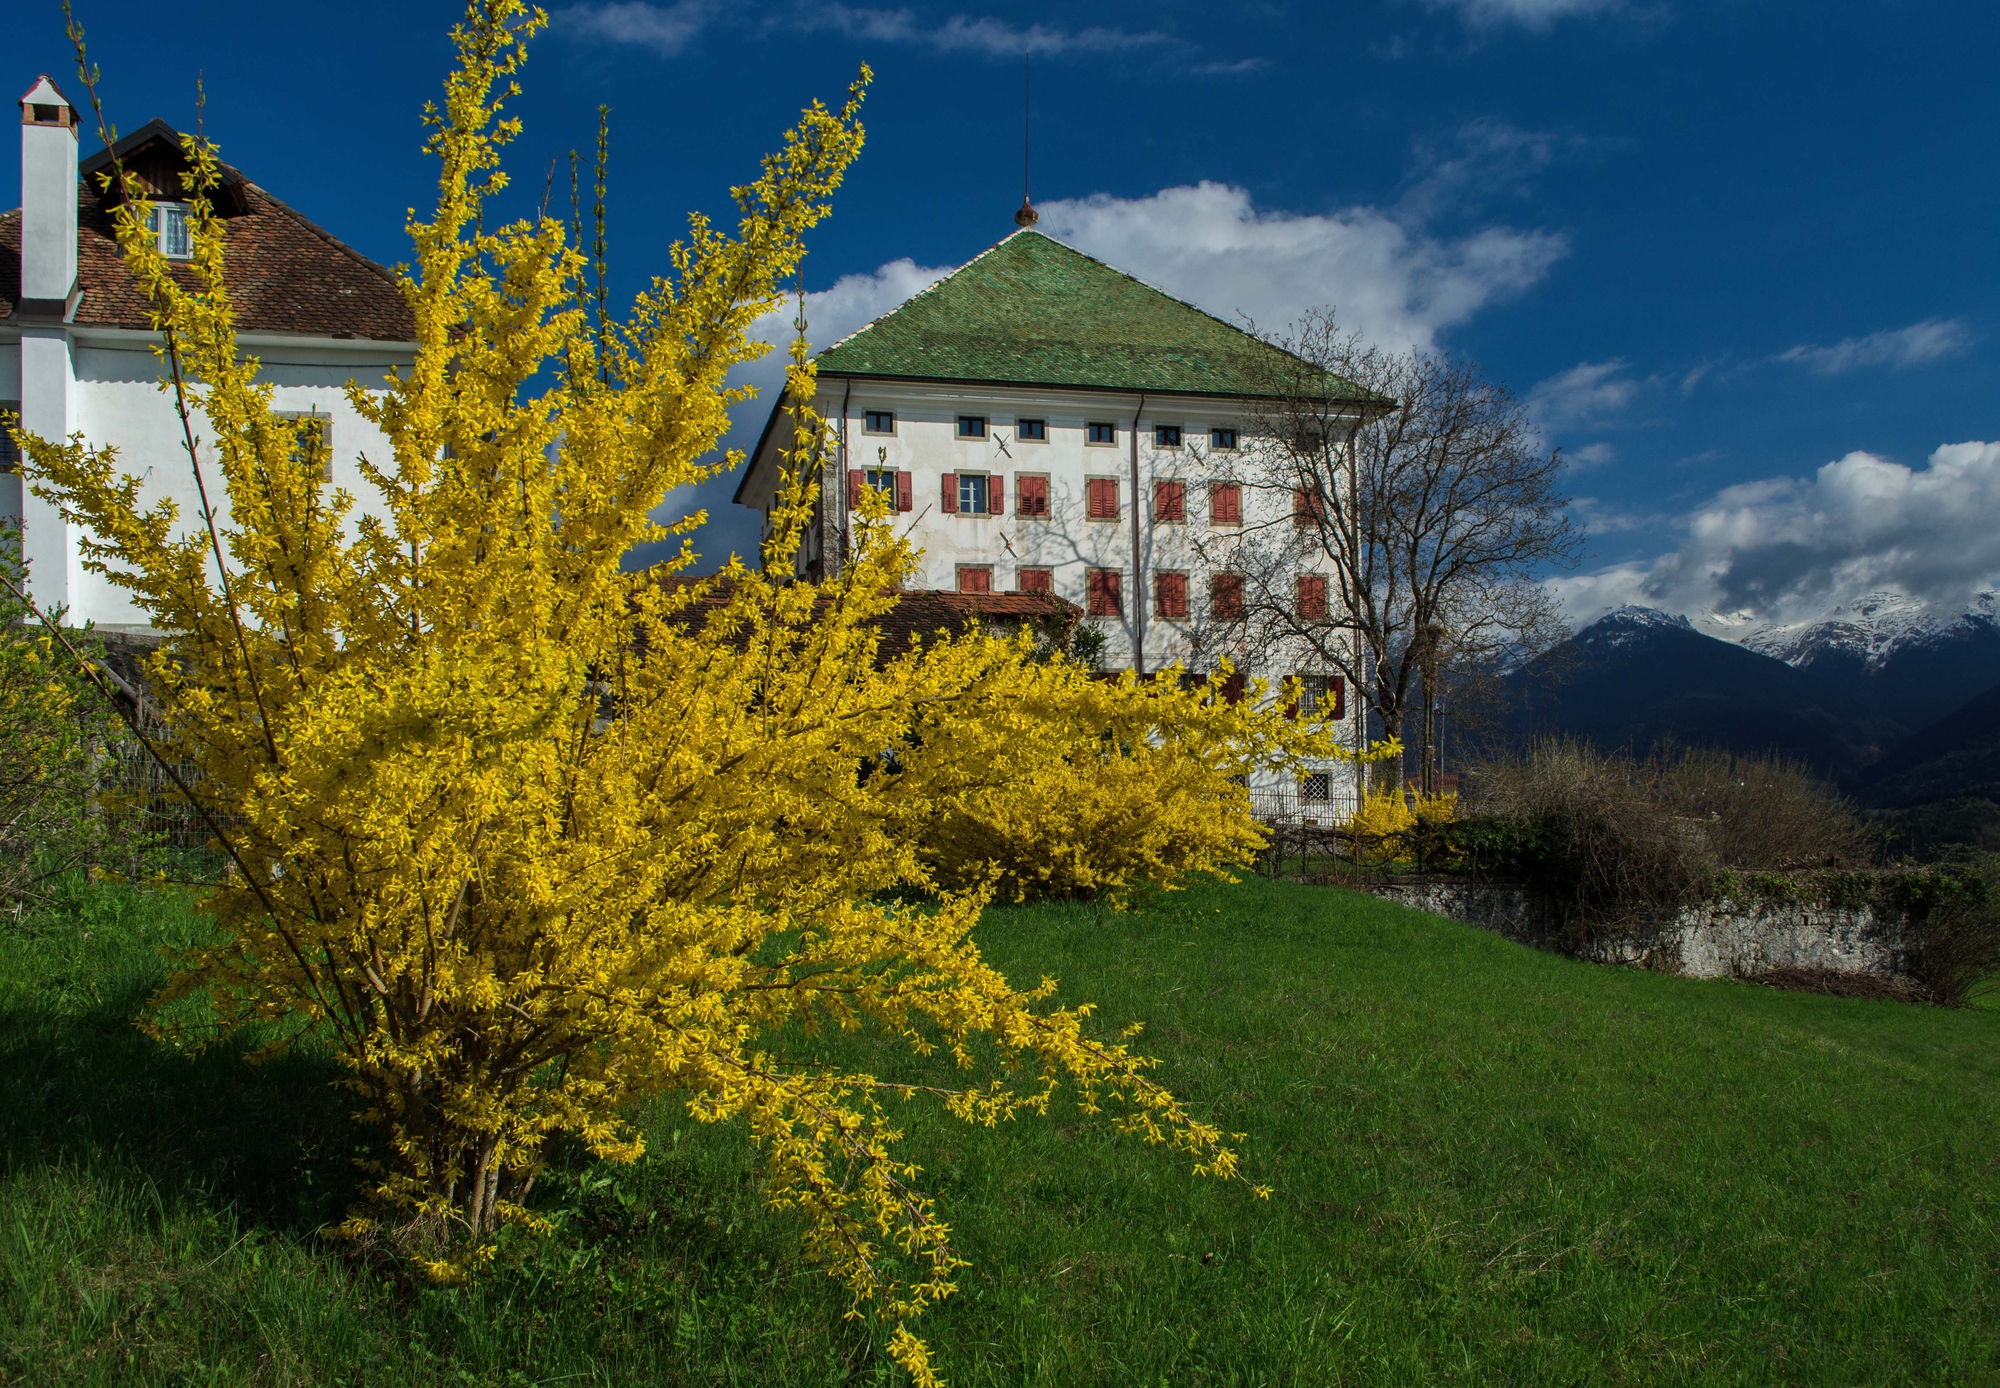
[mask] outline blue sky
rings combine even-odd
[[[875,67],[867,147],[807,265],[815,340],[849,330],[1009,232],[1021,189],[1021,53],[1034,52],[1034,191],[1049,230],[1214,311],[1274,328],[1321,304],[1382,341],[1466,352],[1520,392],[1568,454],[1592,557],[1564,588],[1578,617],[1617,600],[1790,620],[1875,587],[1956,603],[2000,572],[2000,428],[1995,413],[2000,112],[1989,95],[2000,17],[1990,6],[1681,0],[1368,0],[1352,4],[863,6],[616,2],[558,7],[524,78],[527,133],[511,155],[523,210],[539,200],[551,157],[591,145],[597,103],[613,107],[610,236],[614,280],[628,291],[658,267],[688,208],[716,210],[808,97],[835,98],[864,59]],[[402,210],[430,196],[416,116],[443,74],[452,5],[248,6],[189,1],[170,24],[128,0],[80,0],[115,120],[191,122],[196,70],[206,76],[209,132],[250,176],[374,258],[402,258]],[[13,3],[8,27],[17,83],[72,72],[56,6]],[[721,488],[706,549],[747,543]],[[0,203],[18,202],[17,169],[7,168]]]

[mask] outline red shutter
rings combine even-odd
[[[1052,572],[1045,568],[1023,568],[1018,571],[1018,582],[1020,591],[1024,593],[1053,593]]]
[[[1221,691],[1224,702],[1233,705],[1242,702],[1247,690],[1247,682],[1245,674],[1240,671],[1233,671],[1225,680]]]
[[[908,512],[913,510],[912,475],[909,471],[899,471],[895,474],[896,500],[896,509],[900,512]]]
[[[1328,614],[1327,579],[1320,575],[1300,575],[1297,580],[1298,614],[1303,621],[1325,621]]]
[[[941,510],[946,513],[956,513],[958,509],[958,479],[956,474],[946,472],[942,477]]]
[[[1214,574],[1210,581],[1210,593],[1212,616],[1219,620],[1241,620],[1245,615],[1245,603],[1244,580],[1242,574]]]
[[[1232,524],[1241,522],[1240,488],[1233,484],[1218,484],[1211,488],[1211,524]]]
[[[993,474],[989,476],[988,499],[989,513],[995,515],[1001,515],[1004,511],[1005,474]]]
[[[864,474],[862,470],[848,470],[847,501],[850,510],[857,509],[860,505]]]
[[[1284,711],[1284,716],[1288,719],[1296,720],[1299,714],[1299,701],[1295,699],[1288,703]],[[1303,676],[1292,676],[1296,679],[1303,680]]]
[[[1331,718],[1337,720],[1345,718],[1345,684],[1344,677],[1334,676],[1329,678],[1328,698],[1332,704]]]

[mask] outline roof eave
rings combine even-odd
[[[954,376],[930,376],[896,373],[860,371],[820,365],[816,372],[821,379],[830,378],[923,384],[1004,387],[1018,389],[1050,389],[1071,390],[1102,394],[1188,397],[1206,399],[1274,400],[1284,398],[1280,395],[1250,391],[1198,390],[1144,386],[1109,386],[1096,384]],[[1396,402],[1357,396],[1349,398],[1357,405],[1373,404],[1385,409],[1394,409]]]

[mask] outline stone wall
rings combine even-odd
[[[1698,978],[1753,976],[1781,968],[1895,979],[1904,973],[1910,926],[1904,912],[1872,906],[1839,907],[1789,903],[1723,901],[1685,910],[1675,919],[1624,930],[1589,932],[1564,927],[1541,895],[1517,885],[1438,880],[1413,880],[1384,884],[1375,894],[1405,905],[1488,929],[1525,944],[1601,963],[1641,966]]]

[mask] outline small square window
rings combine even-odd
[[[956,570],[957,590],[961,593],[971,593],[986,594],[992,592],[992,580],[993,570],[991,565],[959,565]]]
[[[986,475],[960,474],[958,478],[958,509],[961,514],[989,514],[990,478]]]
[[[1325,804],[1331,799],[1331,777],[1329,772],[1311,772],[1301,776],[1299,784],[1299,795],[1302,802],[1313,804]]]
[[[1019,419],[1016,425],[1017,438],[1023,441],[1047,442],[1047,425],[1044,419]]]
[[[957,436],[962,439],[978,439],[987,437],[987,418],[982,416],[958,416],[957,421]]]
[[[333,481],[333,461],[330,417],[316,412],[299,412],[295,413],[282,413],[278,416],[297,426],[295,455],[309,463],[316,459],[321,480],[327,482]]]
[[[1087,423],[1087,443],[1099,445],[1114,445],[1117,441],[1117,433],[1115,424],[1099,422]]]
[[[1180,425],[1155,425],[1155,448],[1179,448],[1182,444],[1182,430]]]
[[[864,412],[864,432],[872,434],[894,434],[896,416],[893,411],[881,411],[872,410]]]
[[[191,257],[191,237],[187,209],[179,204],[156,204],[155,213],[159,249],[162,255],[174,259],[187,259]]]
[[[1211,447],[1216,450],[1227,451],[1234,451],[1238,446],[1238,438],[1237,431],[1232,428],[1213,428],[1211,432]]]
[[[1017,570],[1019,591],[1026,593],[1038,593],[1053,594],[1053,569],[1045,567],[1024,567]]]
[[[1306,674],[1300,676],[1300,696],[1297,707],[1299,712],[1308,716],[1318,714],[1328,719],[1339,720],[1345,717],[1344,679],[1339,676]]]

